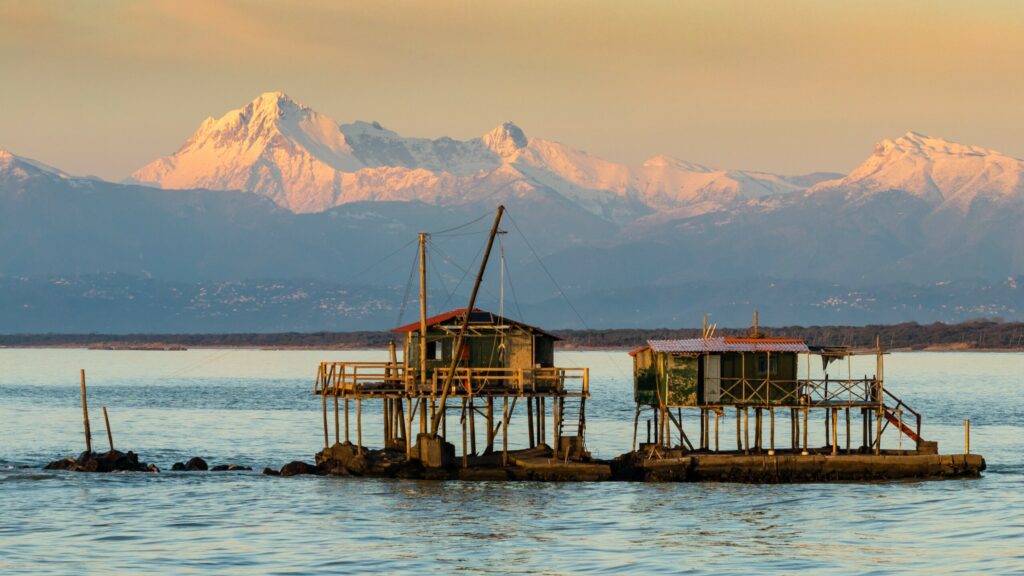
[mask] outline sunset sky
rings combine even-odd
[[[0,0],[0,147],[81,174],[119,180],[146,162],[174,151],[204,119],[241,106],[263,91],[280,90],[341,122],[372,119],[406,136],[473,138],[509,118],[531,135],[561,141],[615,161],[637,162],[659,153],[714,166],[796,173],[820,170],[847,171],[869,154],[875,141],[913,130],[1024,157],[1024,4],[1010,1],[840,2],[409,2],[121,1],[48,2]]]

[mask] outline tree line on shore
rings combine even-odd
[[[1024,322],[1005,322],[997,320],[977,320],[953,324],[935,323],[922,325],[915,322],[886,325],[848,326],[811,326],[761,327],[762,335],[802,339],[813,345],[832,346],[853,345],[874,345],[877,339],[885,349],[1024,349]],[[17,347],[161,348],[168,347],[240,347],[325,349],[384,348],[395,335],[385,331],[323,332],[305,333],[151,334],[22,334],[0,335],[0,346]],[[639,346],[649,339],[671,339],[701,337],[701,328],[657,329],[619,328],[553,331],[561,338],[560,347],[569,349],[606,348],[630,348]],[[716,329],[717,336],[742,336],[751,334],[750,328],[734,329]]]

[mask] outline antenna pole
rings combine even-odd
[[[499,205],[488,239],[488,240],[471,293],[468,306],[455,341],[451,365],[445,379],[439,404],[444,405],[449,393],[455,371],[460,360],[464,343],[463,338],[468,326],[478,292],[498,230],[499,224],[505,209],[503,205]],[[440,412],[434,414],[430,433],[432,437],[436,437],[440,422]]]
[[[420,378],[421,390],[426,386],[426,361],[427,339],[427,325],[426,321],[427,315],[426,257],[426,233],[422,232],[419,235],[419,261],[420,283],[420,292],[419,296],[420,304],[420,344],[419,348],[420,364]]]

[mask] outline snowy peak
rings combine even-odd
[[[0,177],[8,178],[12,178],[18,181],[23,181],[36,176],[47,175],[64,179],[71,179],[70,175],[58,169],[34,160],[16,155],[4,149],[0,149]]]
[[[977,197],[997,201],[1024,198],[1021,175],[1024,171],[1024,162],[989,149],[961,144],[915,132],[908,132],[901,137],[883,140],[876,145],[873,154],[844,178],[822,183],[812,188],[811,192],[828,189],[842,188],[858,194],[872,194],[897,190],[906,192],[933,203],[955,206],[965,210]]]
[[[515,157],[516,153],[528,146],[529,142],[524,132],[516,125],[510,121],[506,121],[482,136],[483,143],[486,147],[503,159]]]

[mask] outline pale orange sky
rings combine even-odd
[[[74,172],[119,180],[151,159],[173,152],[204,119],[241,106],[263,91],[280,90],[341,122],[373,119],[404,135],[467,138],[480,134],[508,118],[529,134],[564,142],[612,160],[635,163],[659,153],[714,166],[794,173],[822,170],[847,171],[869,154],[875,141],[913,130],[1024,157],[1024,4],[1012,1],[928,2],[610,2],[598,1],[480,2],[118,1],[60,2],[0,0],[0,147]]]

